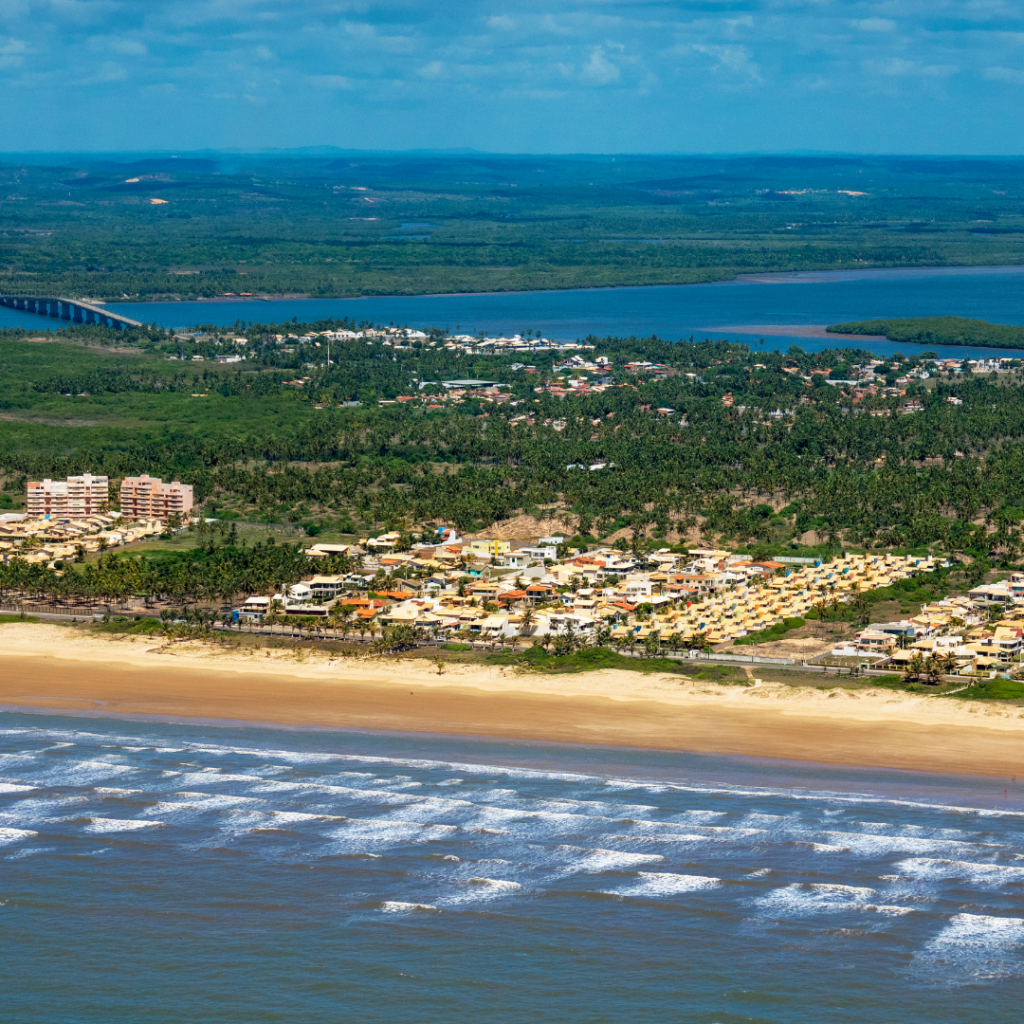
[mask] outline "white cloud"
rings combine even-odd
[[[318,76],[310,76],[309,81],[314,87],[320,89],[337,91],[350,89],[352,86],[351,80],[346,76],[334,75],[320,75]]]
[[[891,58],[887,60],[870,60],[865,63],[866,70],[875,75],[891,77],[921,76],[926,77],[948,77],[958,73],[959,69],[956,65],[944,64],[925,65],[899,58]]]
[[[108,38],[102,40],[101,46],[111,52],[131,56],[142,56],[148,54],[148,49],[145,44],[135,39],[119,38]]]
[[[210,98],[231,95],[237,103],[303,97],[301,113],[260,124],[270,138],[298,138],[303,124],[316,133],[319,107],[327,117],[342,98],[358,95],[394,108],[394,118],[368,117],[365,142],[449,137],[453,144],[492,146],[502,99],[517,94],[550,104],[529,130],[556,147],[569,138],[564,125],[575,120],[571,145],[634,145],[634,126],[650,123],[650,134],[670,148],[680,144],[673,127],[685,121],[708,146],[752,145],[775,123],[785,144],[814,149],[845,142],[844,123],[856,134],[855,143],[944,147],[945,134],[990,134],[997,147],[1011,145],[993,126],[1009,117],[1024,76],[1024,0],[578,0],[510,3],[506,0],[155,0],[0,0],[0,64],[4,86],[22,88],[27,117],[0,104],[0,126],[26,144],[38,125],[69,104],[82,124],[104,124],[99,94],[137,102],[134,126],[144,133],[187,130],[144,114],[145,104],[166,104],[166,83],[175,82],[182,107],[195,113],[181,123],[205,140],[217,139],[224,104]],[[881,99],[899,90],[918,106],[901,111],[906,123],[895,123]],[[1005,104],[988,127],[961,114],[986,102]],[[580,103],[594,105],[587,118],[572,118]],[[746,90],[750,105],[735,104],[736,90]],[[76,83],[87,83],[80,104],[74,96]]]
[[[113,61],[105,61],[96,69],[94,74],[79,80],[79,85],[94,85],[105,84],[123,81],[127,79],[127,72],[123,66]]]
[[[599,85],[607,84],[616,81],[620,78],[619,69],[606,57],[602,46],[593,48],[589,60],[582,69],[580,77],[584,80]]]
[[[965,6],[964,14],[976,20],[983,20],[993,18],[1010,18],[1015,19],[1020,17],[1020,11],[1002,0],[970,0]]]
[[[896,23],[890,19],[878,18],[868,18],[854,22],[855,26],[862,31],[867,32],[886,33],[895,31]]]
[[[445,72],[445,64],[440,61],[433,61],[428,64],[417,69],[417,74],[424,79],[433,80],[441,78]]]
[[[984,78],[990,81],[995,81],[1016,84],[1024,84],[1024,70],[1010,68],[999,66],[992,66],[985,69],[983,74]]]
[[[712,70],[717,71],[722,68],[729,70],[739,75],[750,77],[754,82],[761,82],[762,78],[759,67],[751,61],[747,50],[744,46],[696,44],[692,47],[696,51],[715,58],[717,62]]]

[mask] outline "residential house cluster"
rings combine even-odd
[[[301,336],[292,334],[275,336],[276,343],[280,345],[290,342],[316,344],[318,339],[343,342],[368,341],[378,341],[397,348],[410,347],[414,341],[429,347],[439,347],[478,354],[520,352],[524,353],[591,349],[595,347],[580,342],[558,341],[537,336],[515,334],[510,337],[461,334],[447,335],[431,340],[429,333],[405,327],[388,327],[363,328],[357,331],[341,330],[317,332]]]
[[[119,512],[113,511],[81,516],[52,516],[48,518],[33,518],[24,513],[5,513],[0,516],[0,561],[6,562],[14,558],[29,563],[38,563],[54,567],[59,562],[71,562],[87,554],[145,539],[163,531],[163,524],[154,520],[126,523]]]
[[[911,665],[916,658],[941,657],[944,663],[944,674],[981,675],[1007,672],[1020,662],[1024,647],[1024,573],[1013,573],[1008,581],[978,585],[966,594],[933,602],[923,607],[917,615],[897,621],[872,624],[857,634],[854,640],[832,650],[835,655],[874,655],[881,664],[902,670]]]
[[[344,608],[351,622],[378,627],[406,624],[433,632],[466,634],[491,640],[552,635],[569,631],[590,636],[607,629],[612,639],[643,641],[653,635],[685,641],[701,636],[711,644],[723,644],[806,614],[823,599],[850,602],[858,592],[889,586],[903,578],[935,570],[934,559],[885,555],[845,555],[830,562],[754,560],[724,550],[701,549],[680,553],[668,549],[637,555],[609,547],[580,551],[564,548],[564,537],[552,536],[527,545],[496,539],[462,540],[452,535],[399,552],[401,534],[393,532],[362,540],[358,546],[315,545],[307,552],[312,558],[345,553],[360,566],[346,575],[314,576],[271,598],[259,598],[238,610],[241,616],[258,619],[275,603],[284,615],[328,617]],[[366,593],[355,607],[352,592]]]

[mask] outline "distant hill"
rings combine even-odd
[[[898,319],[885,319],[845,323],[828,326],[826,330],[830,333],[846,335],[884,335],[889,340],[924,345],[966,345],[997,348],[1024,349],[1024,327],[989,323],[982,320],[951,316]]]

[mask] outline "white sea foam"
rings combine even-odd
[[[795,883],[770,892],[756,901],[758,906],[772,915],[792,916],[797,915],[875,909],[875,905],[870,898],[878,894],[873,888],[821,883]]]
[[[506,897],[522,891],[523,887],[515,881],[485,877],[475,876],[461,881],[462,891],[452,895],[448,895],[438,899],[438,904],[442,906],[455,906],[483,902],[488,902]]]
[[[950,918],[947,924],[915,957],[915,964],[940,975],[943,981],[1004,979],[1010,977],[1019,978],[1024,975],[1024,918],[968,914],[964,913]]]
[[[377,819],[348,818],[343,824],[327,833],[336,851],[362,850],[368,847],[380,849],[430,842],[449,836],[459,830],[456,826],[441,825],[381,818]]]
[[[204,812],[217,811],[227,811],[239,808],[249,810],[263,802],[256,798],[243,796],[212,794],[190,794],[186,800],[175,799],[160,801],[144,809],[141,813],[147,816],[158,815],[162,817],[181,818]],[[178,798],[184,794],[174,794]]]
[[[556,853],[566,860],[562,873],[567,875],[572,874],[587,874],[620,869],[628,869],[637,865],[665,861],[664,855],[649,853],[635,853],[598,848],[592,849],[563,845],[556,848]]]
[[[536,802],[535,806],[538,811],[613,819],[635,816],[657,811],[657,807],[649,804],[616,804],[603,801],[556,799],[544,799]]]
[[[432,912],[437,913],[441,911],[439,907],[429,904],[398,901],[385,901],[380,905],[379,910],[384,913],[395,914],[401,914],[421,912]]]
[[[37,764],[41,762],[41,754],[37,753],[14,753],[0,752],[0,758],[4,758],[0,763],[0,767],[6,770],[16,766]]]
[[[1024,918],[991,916],[968,914],[960,914],[951,918],[948,925],[928,944],[932,947],[955,944],[976,944],[987,945],[1024,944]]]
[[[110,777],[131,774],[138,770],[134,766],[103,761],[88,760],[50,766],[42,773],[41,778],[52,786],[85,786],[93,784]]]
[[[717,888],[721,886],[721,879],[708,876],[652,872],[638,872],[636,880],[615,889],[603,891],[616,895],[634,897],[662,897]]]
[[[62,819],[53,817],[56,813],[78,805],[86,804],[90,802],[88,797],[76,795],[76,796],[52,799],[45,799],[28,796],[9,806],[8,810],[0,815],[3,820],[18,822],[28,821],[37,822]]]
[[[654,833],[656,834],[613,836],[617,839],[627,840],[632,843],[648,844],[695,843],[707,843],[710,837],[703,835],[688,833]]]
[[[1019,882],[1024,879],[1024,867],[1019,867],[1001,864],[929,858],[912,858],[900,862],[896,865],[903,874],[918,880],[934,880],[961,879],[971,884],[989,887],[998,887],[1011,882]]]
[[[1024,811],[974,807],[888,797],[865,793],[844,793],[786,788],[718,785],[698,785],[678,783],[652,784],[651,792],[674,791],[704,795],[733,797],[778,798],[806,802],[826,802],[843,805],[862,805],[917,809],[992,818],[1011,817],[1024,817]],[[647,784],[638,781],[637,788],[645,788]]]
[[[509,892],[522,889],[521,884],[508,880],[494,879],[486,877],[474,876],[468,879],[468,884],[472,886],[485,887],[486,889],[501,892]]]
[[[308,821],[340,821],[345,820],[344,816],[322,814],[273,810],[269,812],[276,821],[288,823],[296,823]]]
[[[36,831],[12,828],[0,828],[0,844],[4,845],[32,837],[38,835]]]
[[[928,839],[916,837],[830,831],[826,831],[818,834],[826,839],[828,844],[842,847],[857,855],[867,857],[876,857],[902,853],[923,853],[947,851],[958,847],[964,850],[975,849],[977,844],[946,839]]]
[[[554,772],[510,766],[468,763],[437,760],[354,754],[341,754],[262,749],[221,745],[191,744],[190,749],[200,752],[214,754],[239,754],[262,758],[303,762],[344,762],[424,770],[440,770],[478,774],[493,774],[513,778],[589,782],[600,782],[599,776],[565,772]]]
[[[292,792],[312,792],[366,802],[389,803],[403,803],[407,804],[427,802],[434,798],[388,789],[367,788],[333,785],[328,783],[286,780],[280,781],[253,776],[246,779],[254,784],[253,792],[262,794]],[[465,801],[466,806],[470,806],[469,802]]]
[[[7,794],[21,793],[35,791],[38,787],[27,785],[22,785],[7,783],[0,783],[0,795]]]
[[[85,831],[91,833],[111,833],[137,831],[143,829],[164,825],[164,822],[156,821],[129,819],[115,819],[99,817],[93,817],[84,827]]]
[[[253,784],[260,784],[266,781],[257,775],[223,773],[215,769],[205,769],[200,771],[187,772],[181,775],[182,784],[189,785],[206,785],[230,782],[241,782]]]

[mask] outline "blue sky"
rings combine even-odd
[[[1024,0],[697,0],[379,0],[0,0],[0,150],[178,150],[331,145],[355,149],[474,148],[496,152],[736,152],[795,150],[866,152],[1024,154]]]

